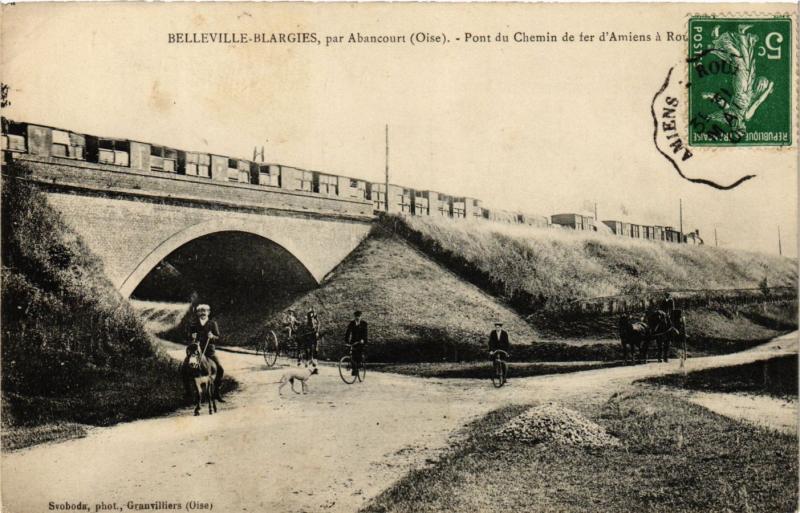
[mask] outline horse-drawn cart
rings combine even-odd
[[[317,334],[313,330],[297,331],[286,330],[282,339],[278,337],[278,334],[273,330],[269,330],[260,342],[257,348],[257,352],[262,355],[267,366],[271,367],[276,364],[279,357],[284,357],[291,361],[296,360],[299,364],[303,358],[313,358],[315,354],[307,354],[307,348],[312,345],[311,337],[313,337],[313,344],[318,344]]]
[[[657,345],[658,361],[668,361],[672,344],[682,349],[682,359],[685,359],[686,351],[686,331],[683,310],[671,309],[667,310],[651,309],[640,319],[634,319],[630,314],[624,314],[620,316],[618,328],[625,361],[629,362],[629,356],[632,360],[646,363],[648,355],[649,344],[654,341]]]

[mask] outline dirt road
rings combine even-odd
[[[99,511],[131,511],[133,506],[158,502],[158,508],[137,508],[149,511],[176,511],[168,505],[174,503],[186,510],[188,501],[213,504],[213,510],[225,512],[354,511],[413,467],[434,456],[467,421],[501,405],[517,402],[560,400],[578,397],[603,399],[632,380],[677,371],[678,361],[513,380],[509,387],[497,390],[485,381],[424,379],[397,375],[370,373],[364,383],[349,386],[342,383],[335,368],[325,367],[310,381],[310,395],[295,395],[285,388],[283,399],[276,392],[281,369],[267,370],[259,357],[227,353],[222,355],[227,370],[241,382],[243,389],[222,406],[218,415],[193,417],[191,407],[169,417],[92,430],[87,438],[51,445],[45,445],[2,456],[2,511],[9,513],[34,513],[57,510],[49,507],[82,502],[93,512],[101,501],[116,508]],[[754,349],[731,355],[688,360],[687,370],[743,363],[781,354],[797,353],[797,332]],[[169,345],[172,354],[180,355],[182,348]]]

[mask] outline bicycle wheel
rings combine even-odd
[[[366,374],[366,363],[363,357],[358,370],[357,377],[360,382],[363,382],[365,378]]]
[[[498,388],[502,387],[505,383],[505,379],[503,369],[501,363],[497,361],[493,363],[492,382],[495,387]]]
[[[269,331],[266,335],[264,340],[262,343],[262,347],[263,357],[267,366],[272,367],[276,362],[278,354],[278,340],[274,331]]]
[[[350,356],[343,356],[339,361],[338,367],[340,376],[343,381],[347,384],[352,384],[356,381],[357,377],[352,374],[352,369],[351,360]]]

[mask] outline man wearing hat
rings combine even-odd
[[[189,324],[187,328],[187,342],[189,346],[196,343],[199,347],[200,351],[209,359],[215,362],[217,369],[214,388],[217,401],[225,402],[220,395],[220,387],[222,378],[224,374],[224,370],[218,358],[215,353],[215,347],[212,341],[220,336],[219,328],[216,322],[210,319],[210,306],[206,304],[200,304],[195,309],[196,317]],[[187,346],[187,355],[182,368],[183,372],[185,389],[188,397],[191,397],[191,378],[188,371],[191,351]]]
[[[492,361],[496,359],[495,351],[501,350],[508,352],[510,348],[510,344],[508,334],[505,330],[502,329],[503,324],[498,320],[495,324],[495,329],[491,331],[489,338],[489,348]]]
[[[306,335],[304,352],[305,364],[307,367],[310,362],[315,368],[317,364],[316,358],[317,354],[317,346],[319,341],[320,327],[319,319],[313,307],[310,307],[307,314],[306,327],[307,332]]]
[[[352,375],[356,376],[361,365],[363,365],[363,350],[368,340],[368,330],[367,323],[361,319],[362,311],[355,311],[353,320],[348,325],[345,336],[345,343],[352,345]]]

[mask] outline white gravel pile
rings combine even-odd
[[[554,403],[532,407],[525,412],[511,420],[497,432],[499,437],[509,440],[532,444],[541,443],[549,443],[597,448],[621,446],[620,441],[606,432],[603,427],[587,419],[575,411],[562,407]]]

